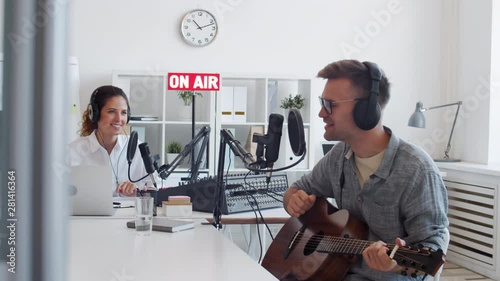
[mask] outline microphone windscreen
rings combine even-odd
[[[289,140],[291,148],[295,156],[300,156],[304,153],[305,147],[305,141],[303,121],[299,110],[294,108],[290,110],[288,117],[288,128]]]
[[[138,134],[136,131],[132,131],[130,135],[127,150],[127,160],[130,164],[131,163],[136,151],[138,140]]]
[[[153,161],[151,157],[149,148],[148,143],[144,142],[139,145],[139,149],[141,154],[146,171],[149,174],[147,175],[154,173],[155,170],[154,167]]]
[[[279,155],[280,143],[282,134],[282,130],[284,119],[282,115],[272,113],[269,118],[268,131],[267,135],[269,141],[266,145],[266,152],[265,154],[266,162],[273,163],[277,161]]]

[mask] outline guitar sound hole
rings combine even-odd
[[[312,254],[317,248],[322,240],[324,236],[324,232],[320,232],[312,236],[308,241],[304,249],[304,255],[306,256]]]

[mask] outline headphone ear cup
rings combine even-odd
[[[376,95],[371,94],[369,99],[363,99],[358,101],[355,106],[353,112],[353,117],[354,121],[358,128],[365,130],[370,130],[374,128],[378,123],[380,119],[381,114],[381,110],[379,105],[376,99]]]
[[[95,102],[95,97],[97,94],[100,88],[98,88],[92,93],[88,107],[88,116],[92,123],[94,123],[98,122],[99,118],[99,109],[96,103]]]
[[[99,119],[99,110],[95,103],[90,103],[88,107],[88,116],[92,123],[96,123]]]

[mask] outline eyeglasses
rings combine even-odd
[[[332,114],[332,109],[334,105],[341,103],[356,101],[362,100],[360,98],[354,99],[345,100],[337,101],[333,101],[325,99],[320,96],[319,98],[320,104],[325,110],[328,114]]]

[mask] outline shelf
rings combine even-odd
[[[218,160],[221,129],[233,129],[235,139],[239,141],[247,150],[252,147],[250,131],[255,127],[262,127],[266,130],[271,112],[285,116],[279,158],[275,164],[275,168],[281,168],[289,165],[298,158],[292,154],[289,145],[287,129],[287,117],[283,109],[279,107],[281,99],[290,95],[301,94],[305,99],[305,106],[301,109],[301,113],[305,128],[309,132],[311,116],[311,79],[300,77],[290,77],[278,75],[271,76],[258,74],[252,75],[236,73],[237,74],[221,74],[221,86],[233,90],[233,96],[240,94],[235,98],[238,102],[238,110],[231,108],[236,112],[244,112],[244,116],[238,115],[239,121],[235,122],[222,121],[222,102],[226,102],[223,91],[210,91],[202,92],[203,96],[195,98],[195,129],[208,125],[211,129],[207,154],[207,170],[210,175],[214,175],[218,165]],[[167,90],[166,83],[168,72],[164,71],[157,71],[152,75],[146,71],[128,71],[118,70],[113,72],[113,85],[121,87],[129,97],[132,115],[151,115],[158,116],[159,121],[131,121],[130,126],[135,127],[143,127],[145,142],[148,142],[152,153],[160,155],[162,164],[166,162],[166,155],[164,148],[167,143],[173,140],[180,142],[184,146],[190,142],[192,137],[191,122],[192,107],[186,107],[178,96],[176,91]],[[300,172],[309,171],[312,157],[309,152],[304,161],[289,171]],[[240,159],[233,156],[231,172],[235,171],[242,172],[247,171]],[[183,165],[178,168],[179,172],[187,169],[189,165]],[[306,133],[306,144],[309,146],[309,133]],[[237,98],[244,98],[243,102]],[[308,146],[307,151],[312,151]]]

